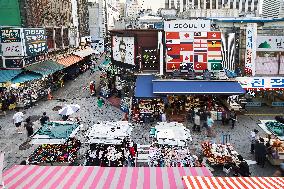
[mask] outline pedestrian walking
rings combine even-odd
[[[101,108],[105,102],[104,101],[101,97],[98,97],[97,102],[98,107]]]
[[[51,88],[49,87],[47,91],[48,96],[48,100],[52,100],[53,97],[51,93]]]
[[[95,95],[96,93],[94,81],[92,81],[91,80],[90,85],[89,89],[90,87],[90,92],[91,96]]]
[[[214,122],[212,118],[211,119],[211,115],[210,114],[207,118],[207,135],[208,137],[212,137],[213,135],[213,126]]]
[[[201,113],[197,112],[194,117],[194,122],[193,131],[201,132],[199,131],[201,131],[200,124],[201,124],[200,121],[200,114]]]
[[[250,135],[251,147],[251,151],[250,149],[251,154],[254,154],[255,144],[258,139],[258,136],[257,135],[259,131],[257,129],[253,129],[255,130],[251,131]]]
[[[167,122],[167,120],[166,113],[164,111],[161,115],[161,121],[163,122]]]
[[[262,138],[261,138],[256,142],[255,147],[255,157],[257,164],[258,165],[260,165],[263,169],[265,164],[266,158],[266,153],[267,155],[266,147],[264,143],[264,139]]]
[[[230,114],[230,118],[232,122],[232,128],[233,130],[235,126],[235,122],[237,121],[237,115],[235,111],[233,110],[235,109],[232,109]]]
[[[46,112],[43,112],[43,115],[41,116],[40,121],[41,125],[43,125],[47,123],[48,121],[49,123],[49,118],[46,114]]]
[[[29,137],[33,135],[33,122],[32,124],[31,120],[29,116],[26,120],[26,124],[25,122],[24,126],[26,129],[27,133],[27,137]]]
[[[24,118],[24,114],[23,113],[18,110],[20,109],[16,109],[16,112],[13,116],[13,123],[15,124],[17,133],[21,134],[22,133],[21,130],[21,125],[23,120],[24,120],[23,116]]]

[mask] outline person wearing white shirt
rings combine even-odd
[[[167,115],[163,112],[161,116],[161,118],[162,122],[167,122],[166,116]]]
[[[24,115],[24,114],[18,110],[16,110],[16,112],[13,117],[13,123],[15,124],[17,132],[20,133],[22,133],[20,128],[22,121],[23,123],[24,117],[23,119]]]

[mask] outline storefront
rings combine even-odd
[[[198,111],[199,109],[210,112],[214,120],[222,120],[222,111],[226,111],[231,107],[227,107],[221,100],[231,95],[243,94],[245,90],[241,88],[240,83],[233,81],[217,81],[191,80],[155,79],[155,77],[151,75],[138,75],[137,77],[135,93],[135,98],[138,105],[134,106],[134,107],[139,109],[140,112],[146,113],[152,115],[155,111],[155,107],[158,107],[156,111],[160,114],[164,112],[167,114],[169,119],[171,117],[178,121],[183,121],[186,117],[187,112],[191,109]]]

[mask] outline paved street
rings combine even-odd
[[[112,121],[121,120],[123,113],[118,109],[108,104],[101,108],[97,108],[96,97],[90,97],[88,87],[89,82],[99,73],[96,73],[90,76],[90,72],[88,71],[76,79],[76,80],[65,83],[65,86],[53,94],[55,100],[47,101],[42,101],[32,108],[25,110],[27,116],[31,116],[35,118],[39,117],[45,110],[52,121],[53,120],[60,120],[60,117],[57,112],[52,110],[55,106],[62,106],[65,104],[78,104],[81,106],[81,110],[73,116],[79,116],[86,128],[99,121]],[[263,119],[274,119],[273,115],[283,111],[283,109],[274,109],[266,107],[268,108],[254,109],[250,109],[246,114],[258,114],[256,115],[245,115],[239,116],[237,125],[233,131],[229,126],[219,126],[222,124],[217,122],[215,130],[218,136],[214,139],[217,143],[221,141],[221,132],[228,133],[231,135],[231,142],[238,152],[248,160],[254,160],[254,157],[250,153],[249,131],[255,128],[261,130],[260,135],[265,136],[265,134],[257,125],[258,120]],[[5,158],[5,169],[9,169],[12,165],[17,164],[26,159],[36,147],[35,145],[26,150],[19,150],[19,146],[27,140],[26,133],[20,134],[15,133],[15,127],[12,123],[12,117],[14,112],[9,112],[6,117],[0,117],[2,129],[0,132],[0,150],[6,151]],[[154,125],[145,125],[135,124],[134,130],[132,135],[134,139],[138,144],[147,145],[151,143],[149,140],[149,128]],[[274,167],[267,163],[264,169],[256,165],[250,165],[252,175],[257,176],[271,176],[274,172],[276,167]],[[192,149],[196,149],[200,148],[200,143],[205,140],[212,140],[206,137],[206,134],[203,128],[203,133],[192,133],[193,137]],[[224,175],[220,168],[214,168],[213,175]],[[37,120],[35,123],[35,130],[40,126]],[[64,99],[68,102],[61,102],[60,99]],[[269,113],[272,115],[265,116]]]

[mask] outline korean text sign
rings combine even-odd
[[[256,51],[256,47],[257,29],[257,24],[255,23],[248,23],[246,30],[246,43],[245,60],[245,72],[247,75],[251,75],[254,76],[255,74],[255,67]]]

